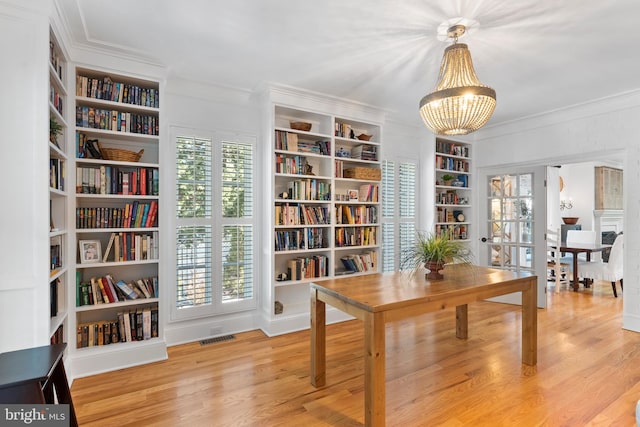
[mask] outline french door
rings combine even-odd
[[[538,276],[538,307],[546,308],[546,245],[545,241],[546,219],[546,198],[545,183],[546,171],[544,166],[520,168],[498,168],[481,170],[479,175],[484,187],[479,194],[479,221],[480,239],[477,263],[492,268],[512,270],[519,272],[526,271]],[[494,301],[521,305],[521,292],[491,299]]]

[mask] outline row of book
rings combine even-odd
[[[60,94],[55,86],[51,85],[50,88],[49,100],[50,102],[58,112],[62,115],[64,114],[63,108],[64,104],[64,99],[62,95]]]
[[[452,223],[457,221],[458,215],[463,212],[461,210],[457,210],[439,207],[437,210],[436,218],[436,222],[443,223],[447,222],[448,223]]]
[[[360,254],[352,254],[341,257],[341,260],[347,271],[355,273],[358,272],[377,271],[377,254],[374,250],[373,251]]]
[[[157,276],[127,281],[121,280],[115,280],[110,273],[102,277],[91,277],[89,281],[83,281],[81,280],[76,283],[76,306],[108,304],[131,300],[151,298],[155,298],[159,297],[158,280]]]
[[[58,287],[60,283],[60,278],[57,278],[50,282],[50,317],[53,318],[57,316],[58,312]]]
[[[287,280],[300,280],[314,278],[327,277],[329,273],[329,262],[327,257],[323,255],[315,255],[307,257],[300,257],[288,260],[287,263]]]
[[[353,139],[356,139],[355,131],[354,130],[350,124],[344,123],[343,123],[336,121],[335,124],[335,129],[334,136]]]
[[[436,199],[436,203],[441,204],[447,204],[458,205],[458,204],[462,205],[467,204],[467,198],[461,198],[458,194],[456,190],[449,190],[447,191],[438,193]]]
[[[50,239],[50,271],[52,272],[62,267],[63,266],[62,249],[62,236],[55,236]]]
[[[275,163],[275,173],[306,175],[308,168],[307,166],[308,164],[305,157],[297,155],[293,156],[289,156],[281,154],[276,154]]]
[[[356,159],[372,161],[378,161],[377,154],[377,149],[374,145],[362,144],[351,148],[351,152],[350,156],[352,159]]]
[[[157,116],[127,112],[120,112],[116,110],[109,110],[86,106],[76,106],[76,126],[78,127],[131,133],[149,135],[159,135],[159,121]]]
[[[335,247],[360,246],[368,246],[377,244],[377,227],[344,227],[336,228],[335,233]]]
[[[435,234],[442,235],[447,234],[453,239],[457,239],[462,240],[467,239],[467,226],[464,224],[447,224],[449,225],[436,224],[435,228],[434,230]]]
[[[108,207],[80,207],[76,208],[76,229],[133,228],[148,228],[157,226],[157,212],[158,202],[154,200],[149,203],[144,203],[136,201],[127,204],[123,207],[116,208]]]
[[[108,165],[102,165],[98,167],[88,167],[76,166],[76,193],[81,194],[102,194],[135,195],[150,195],[155,196],[159,195],[159,170],[155,168],[142,167],[128,168],[124,168]]]
[[[331,200],[331,184],[315,179],[301,179],[288,182],[287,186],[288,198],[295,200]]]
[[[359,186],[358,200],[361,202],[370,202],[377,203],[379,200],[379,186],[376,184],[363,184]]]
[[[149,234],[141,234],[130,232],[120,232],[111,234],[107,247],[103,255],[102,262],[109,262],[111,253],[113,250],[113,256],[110,261],[116,262],[137,261],[154,260],[159,259],[159,245],[158,232],[155,231]]]
[[[80,96],[122,103],[138,105],[154,108],[159,108],[159,93],[158,89],[154,88],[143,87],[136,85],[118,82],[114,82],[111,78],[107,76],[102,79],[79,75],[76,75],[76,96]]]
[[[462,145],[451,142],[445,141],[436,138],[436,152],[439,153],[457,156],[464,157],[469,157],[469,147],[465,145]]]
[[[124,342],[131,342],[147,340],[158,337],[158,327],[159,323],[157,306],[151,306],[117,313],[115,319],[81,323],[77,325],[76,342],[77,348],[82,348],[106,345]]]
[[[307,229],[281,230],[275,230],[275,251],[285,251],[311,249],[322,249],[328,247],[328,242],[327,229],[317,228],[309,228]]]
[[[378,222],[378,210],[376,206],[364,206],[342,205],[338,205],[335,207],[336,219],[336,224],[374,224]]]
[[[284,204],[275,204],[275,225],[305,225],[330,224],[329,208],[322,206],[306,206],[303,204],[294,204],[284,203]]]
[[[50,40],[50,64],[53,68],[60,79],[62,80],[63,76],[63,69],[64,59],[60,56],[56,47],[54,43]]]
[[[50,163],[49,184],[50,188],[59,190],[64,192],[65,188],[65,177],[66,173],[65,166],[65,161],[57,158],[50,158]]]
[[[283,150],[295,152],[304,152],[325,155],[330,155],[330,141],[324,140],[312,141],[299,139],[299,136],[295,133],[276,130],[275,133],[275,150]]]
[[[469,172],[469,162],[467,161],[453,158],[436,155],[435,164],[436,169],[452,171],[461,172]]]

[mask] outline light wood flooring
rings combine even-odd
[[[640,398],[640,334],[621,329],[623,297],[613,298],[609,282],[598,282],[593,288],[549,294],[548,309],[538,311],[538,366],[530,367],[521,364],[520,345],[520,308],[508,305],[482,302],[469,305],[469,340],[463,341],[455,338],[455,311],[450,309],[387,326],[387,426],[635,426],[635,404]],[[356,320],[327,327],[327,386],[315,390],[309,383],[309,332],[305,331],[269,338],[258,331],[237,334],[235,340],[205,345],[193,343],[169,348],[169,358],[165,361],[74,380],[72,394],[81,426],[337,426],[359,426],[363,424],[363,389],[362,324]]]

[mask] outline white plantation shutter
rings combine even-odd
[[[176,142],[176,215],[177,222],[176,239],[176,267],[177,271],[176,304],[178,308],[192,307],[211,304],[211,276],[212,268],[211,261],[212,251],[211,240],[212,186],[212,140],[192,137],[177,137]]]
[[[415,223],[416,219],[416,197],[417,167],[415,163],[404,162],[399,164],[398,170],[399,178],[399,243],[398,251],[401,257],[414,245],[416,229]]]
[[[176,278],[174,318],[179,319],[206,316],[246,309],[248,303],[254,305],[254,217],[253,212],[254,182],[254,144],[227,140],[216,142],[211,138],[176,136]]]
[[[395,213],[395,181],[394,162],[385,160],[382,163],[382,271],[385,272],[396,270],[395,261],[396,257],[395,236],[395,225],[394,221]]]
[[[223,218],[222,247],[222,265],[223,285],[222,302],[254,298],[253,285],[254,281],[253,270],[253,227],[252,223],[253,215],[253,149],[251,145],[228,142],[222,142],[222,214]]]
[[[382,266],[383,272],[399,270],[401,266],[402,254],[414,244],[416,228],[417,163],[410,161],[382,161],[382,189],[383,193],[382,206],[383,261]]]

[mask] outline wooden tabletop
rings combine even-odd
[[[395,272],[358,276],[345,276],[316,283],[312,283],[311,287],[345,301],[366,311],[375,312],[393,310],[417,304],[434,303],[448,300],[452,295],[478,294],[478,300],[487,298],[496,294],[496,286],[507,285],[520,278],[533,275],[526,272],[517,273],[512,271],[494,269],[466,264],[447,265],[443,271],[444,279],[440,280],[427,280],[424,275],[425,270],[421,269],[416,272]]]
[[[584,252],[598,252],[613,247],[609,244],[585,243],[575,243],[567,244],[566,242],[562,242],[560,248],[560,252],[569,252],[573,251]]]

